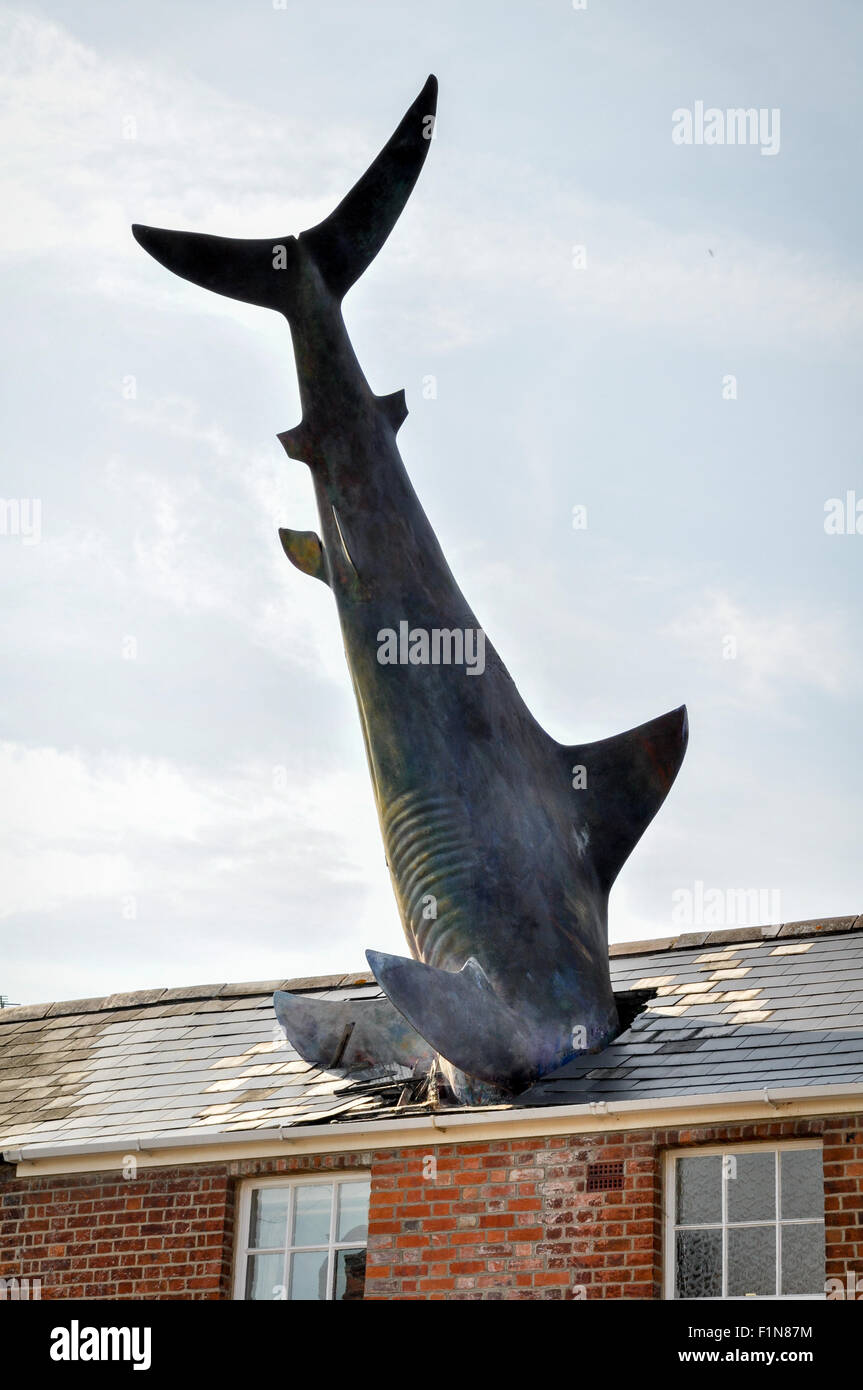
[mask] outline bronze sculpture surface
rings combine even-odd
[[[354,1076],[405,1073],[436,1058],[456,1097],[467,1102],[507,1097],[580,1052],[600,1050],[619,1026],[607,965],[608,893],[623,863],[663,801],[682,762],[688,734],[683,706],[626,733],[586,745],[560,746],[535,722],[460,591],[409,480],[395,441],[407,410],[403,391],[381,398],[370,391],[341,318],[341,300],[383,245],[412,190],[428,152],[436,102],[436,81],[430,78],[383,150],[331,216],[301,235],[246,241],[135,226],[138,242],[166,267],[199,285],[285,314],[292,334],[303,415],[301,423],[279,436],[288,455],[309,465],[322,532],[280,531],[283,547],[295,566],[329,585],[336,601],[392,880],[411,956],[366,953],[386,999],[340,1005],[280,994],[276,1012],[303,1057]]]

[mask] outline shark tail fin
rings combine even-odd
[[[425,160],[432,135],[437,93],[437,79],[431,75],[381,152],[333,212],[320,223],[300,235],[250,240],[219,237],[134,224],[132,231],[139,244],[168,269],[202,287],[251,304],[275,309],[290,317],[295,292],[296,266],[302,250],[310,254],[328,287],[339,300],[366,269],[384,243],[407,202]]]
[[[288,315],[291,305],[291,269],[296,256],[295,238],[239,239],[133,224],[132,231],[135,239],[155,260],[177,275],[205,289],[251,304],[276,309]]]
[[[308,247],[331,290],[340,298],[362,274],[384,244],[409,198],[426,158],[432,136],[437,98],[437,80],[432,74],[380,153],[334,211],[323,221],[301,235],[301,241]]]
[[[580,798],[580,821],[586,828],[588,839],[585,850],[592,860],[606,892],[611,887],[622,866],[662,804],[680,768],[688,743],[688,719],[685,705],[619,735],[588,744],[565,747],[564,752],[575,798]]]

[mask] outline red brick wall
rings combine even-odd
[[[366,1297],[375,1300],[661,1298],[662,1214],[662,1158],[667,1148],[824,1136],[828,1276],[844,1279],[849,1268],[863,1281],[863,1116],[772,1123],[439,1145],[412,1149],[140,1170],[127,1180],[118,1171],[31,1179],[0,1175],[0,1278],[42,1279],[42,1298],[156,1299],[230,1299],[235,1193],[240,1180],[255,1175],[370,1168],[372,1181]],[[587,1192],[588,1163],[623,1162],[623,1188],[617,1191]]]
[[[126,1180],[117,1172],[16,1179],[3,1184],[0,1211],[0,1278],[41,1279],[41,1298],[84,1298],[107,1299],[178,1298],[207,1299],[227,1296],[234,1191],[224,1164],[180,1168],[139,1169],[137,1177]]]
[[[250,1175],[372,1167],[371,1153],[151,1169],[139,1168],[136,1176],[125,1179],[120,1171],[34,1178],[0,1177],[0,1279],[40,1279],[42,1299],[229,1299],[232,1295],[235,1193],[239,1180]]]
[[[858,1277],[858,1297],[863,1297],[863,1117],[859,1116],[832,1118],[823,1128],[823,1157],[825,1178],[826,1272],[827,1278],[845,1279],[847,1271],[852,1270]]]
[[[366,1294],[367,1298],[554,1299],[592,1296],[657,1297],[660,1208],[655,1144],[638,1133],[583,1137],[556,1137],[441,1146],[435,1150],[436,1176],[424,1177],[428,1156],[414,1150],[390,1154],[373,1172]],[[624,1164],[624,1189],[587,1193],[587,1163],[621,1160]]]
[[[661,1130],[442,1146],[383,1154],[373,1170],[366,1297],[373,1299],[656,1299],[662,1297],[662,1169],[668,1148],[821,1137],[824,1143],[827,1277],[845,1278],[848,1268],[863,1276],[863,1117],[854,1116],[679,1130]],[[620,1191],[587,1192],[588,1163],[623,1161],[625,1183]],[[423,1176],[434,1168],[426,1160],[434,1155],[437,1176]]]

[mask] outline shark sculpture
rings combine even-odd
[[[382,151],[331,215],[299,236],[240,240],[135,225],[137,242],[168,269],[209,290],[283,313],[291,327],[303,421],[278,437],[289,456],[309,465],[320,518],[320,534],[282,529],[281,542],[293,565],[332,588],[359,712],[384,844],[410,957],[368,951],[367,959],[385,997],[336,1003],[280,992],[274,1003],[287,1035],[307,1060],[352,1076],[403,1074],[437,1063],[457,1098],[466,1103],[503,1099],[580,1053],[602,1049],[619,1028],[607,953],[607,898],[618,871],[662,803],[680,767],[688,736],[684,706],[616,737],[573,747],[557,743],[535,722],[457,585],[401,461],[395,437],[408,412],[403,391],[377,397],[366,381],[342,321],[341,300],[383,246],[414,186],[430,146],[438,86],[431,76]]]

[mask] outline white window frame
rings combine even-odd
[[[284,1254],[283,1281],[287,1301],[287,1262],[289,1253],[305,1250],[327,1252],[327,1289],[333,1288],[335,1254],[340,1250],[367,1249],[367,1242],[335,1241],[338,1189],[351,1183],[370,1182],[371,1175],[369,1171],[330,1172],[251,1178],[242,1182],[238,1196],[235,1235],[235,1249],[233,1295],[234,1301],[246,1301],[245,1292],[249,1256],[270,1253]],[[330,1223],[330,1237],[327,1245],[272,1247],[254,1247],[249,1245],[252,1195],[258,1189],[274,1187],[292,1190],[291,1203],[286,1230],[291,1231],[293,1219],[294,1190],[305,1185],[331,1186],[333,1190]]]
[[[760,1142],[706,1146],[696,1145],[670,1150],[665,1153],[663,1187],[664,1208],[663,1215],[664,1238],[663,1283],[663,1299],[670,1301],[696,1302],[705,1301],[753,1301],[753,1296],[721,1294],[715,1299],[676,1300],[676,1236],[678,1229],[720,1230],[722,1237],[722,1271],[723,1289],[727,1288],[727,1182],[722,1180],[722,1220],[718,1223],[705,1223],[692,1227],[680,1227],[677,1222],[675,1168],[677,1159],[687,1157],[706,1157],[769,1152],[775,1156],[786,1151],[813,1149],[823,1152],[822,1140],[804,1140],[772,1141],[768,1139]],[[777,1231],[777,1279],[781,1278],[781,1250],[782,1226],[789,1225],[817,1224],[817,1218],[794,1218],[784,1222],[778,1217],[781,1210],[781,1165],[777,1161],[777,1214],[772,1222],[758,1221],[731,1223],[732,1228],[774,1225]],[[806,1295],[788,1294],[756,1295],[754,1301],[818,1301],[826,1299],[826,1286],[824,1292]],[[820,1220],[826,1221],[823,1211]]]

